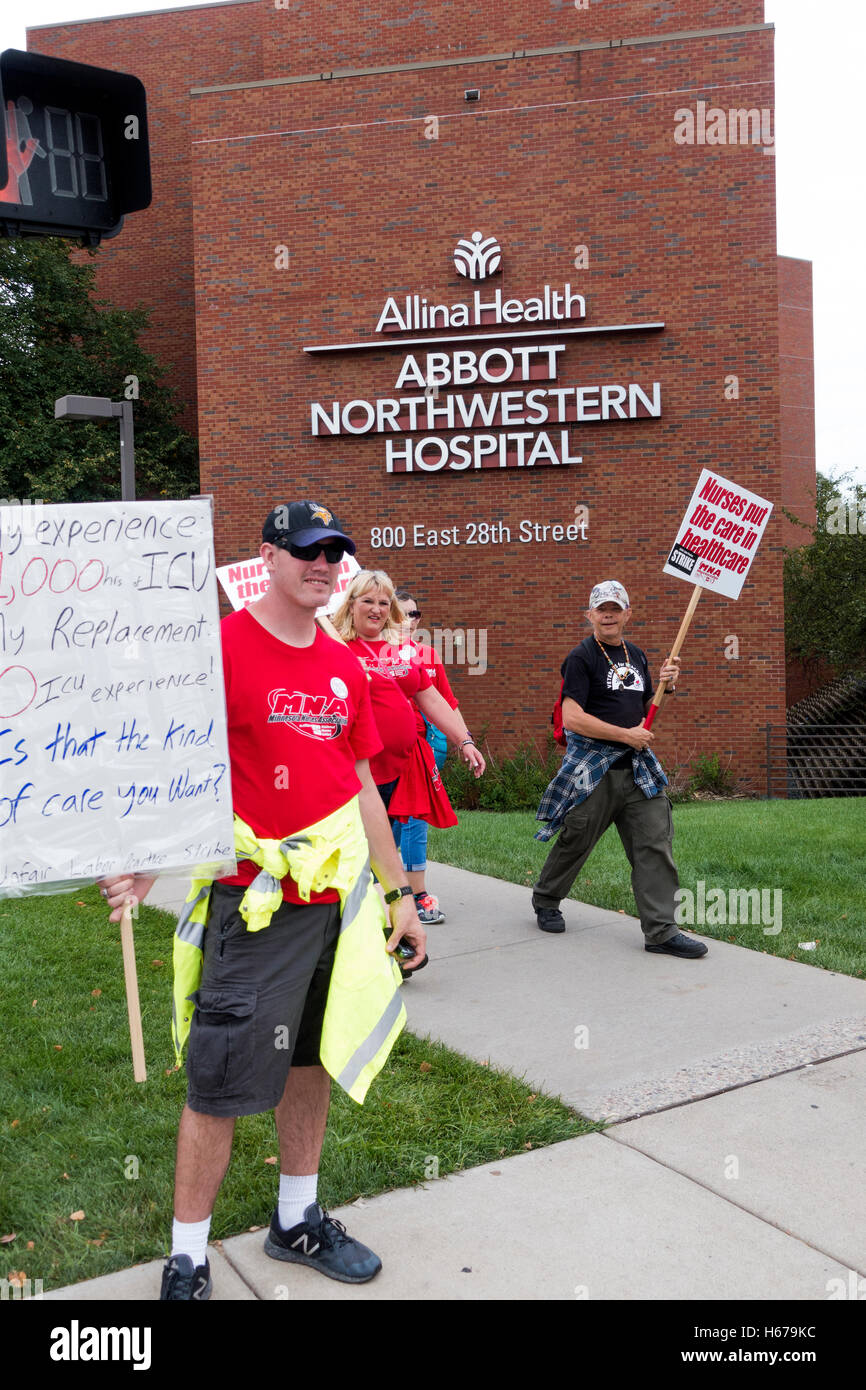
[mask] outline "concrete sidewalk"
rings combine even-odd
[[[406,1296],[451,1299],[823,1299],[850,1296],[866,1273],[866,1191],[862,1182],[862,1099],[866,1075],[866,982],[715,941],[697,962],[646,954],[636,920],[570,901],[562,904],[568,931],[555,937],[537,931],[526,888],[436,865],[430,876],[449,919],[429,932],[431,964],[404,989],[410,1029],[517,1075],[591,1117],[612,1122],[607,1130],[352,1205],[332,1213],[383,1257],[383,1271],[369,1286],[342,1286],[305,1268],[279,1264],[263,1254],[264,1230],[222,1241],[211,1253],[215,1299],[385,1300]],[[48,1299],[152,1299],[158,1296],[161,1261],[44,1295]],[[179,884],[162,883],[150,903],[174,908],[184,895]]]

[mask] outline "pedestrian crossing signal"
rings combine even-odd
[[[143,84],[134,76],[10,48],[0,55],[0,108],[3,118],[3,137],[0,141],[0,235],[76,237],[89,246],[119,233],[125,215],[150,205],[151,189],[146,101]]]

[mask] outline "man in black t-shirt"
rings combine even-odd
[[[631,879],[647,950],[689,959],[706,955],[706,945],[680,933],[674,921],[675,896],[679,883],[672,855],[673,826],[669,799],[659,784],[665,781],[659,770],[657,781],[646,769],[646,755],[655,736],[642,725],[654,691],[645,652],[624,641],[624,630],[631,615],[628,595],[620,583],[610,579],[593,587],[586,616],[593,631],[566,659],[561,668],[563,679],[562,706],[563,728],[581,736],[586,753],[570,796],[571,805],[535,886],[532,900],[540,929],[560,933],[566,926],[559,906],[595,845],[609,825],[614,822],[632,869]],[[679,657],[662,664],[659,678],[673,691],[678,673]]]

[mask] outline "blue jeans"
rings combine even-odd
[[[422,871],[426,868],[428,825],[426,821],[412,818],[405,824],[394,822],[394,836],[397,847],[400,851],[404,868],[407,872]]]

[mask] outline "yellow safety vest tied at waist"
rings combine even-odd
[[[283,901],[281,880],[291,873],[302,899],[309,902],[310,894],[332,888],[340,895],[341,921],[323,1023],[320,1051],[321,1064],[354,1100],[361,1104],[372,1081],[383,1066],[407,1019],[400,995],[401,975],[396,961],[385,949],[386,918],[372,879],[367,842],[357,796],[329,816],[282,840],[258,838],[237,814],[234,823],[236,857],[254,861],[261,870],[244,894],[238,909],[250,932],[265,929]],[[203,949],[213,878],[194,879],[175,931],[172,1035],[179,1066],[195,1007],[190,997],[198,988],[202,972]]]

